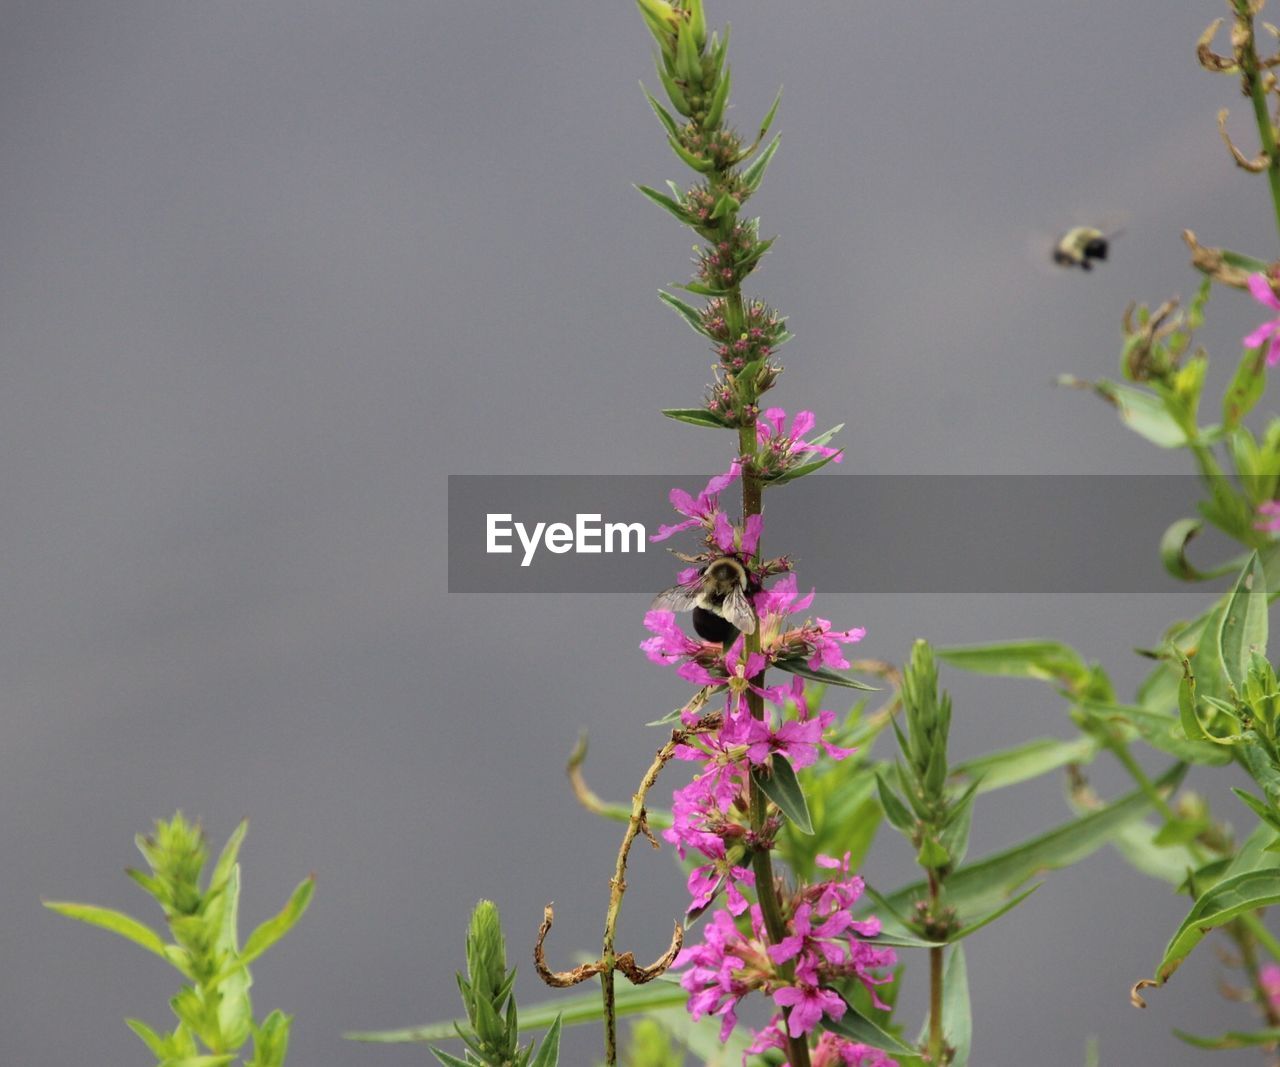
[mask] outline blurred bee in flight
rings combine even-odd
[[[1052,261],[1057,265],[1068,268],[1076,268],[1086,271],[1092,270],[1093,261],[1107,261],[1110,241],[1119,235],[1119,231],[1105,233],[1097,228],[1080,226],[1070,229],[1059,238],[1052,249]]]

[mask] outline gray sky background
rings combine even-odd
[[[178,807],[202,817],[217,845],[248,814],[243,923],[260,921],[309,870],[320,877],[313,911],[256,970],[258,1007],[296,1012],[293,1062],[318,1067],[425,1063],[424,1050],[346,1045],[342,1029],[402,1026],[454,1014],[464,923],[476,896],[500,902],[527,1001],[543,996],[526,961],[543,903],[557,901],[556,959],[597,942],[618,833],[572,805],[559,768],[580,727],[592,731],[588,774],[602,792],[627,795],[660,739],[642,724],[673,706],[682,686],[636,652],[645,600],[633,596],[473,597],[447,595],[445,487],[448,473],[690,473],[689,487],[727,462],[727,441],[659,418],[658,408],[697,403],[711,357],[653,294],[686,275],[690,236],[629,187],[683,177],[636,85],[653,79],[646,33],[629,0],[512,4],[10,0],[0,5],[0,587],[0,1012],[0,1063],[133,1065],[144,1058],[124,1016],[166,1024],[172,972],[125,943],[43,912],[40,896],[147,907],[120,869],[137,861],[131,835]],[[783,147],[754,206],[779,242],[752,283],[794,326],[777,403],[845,423],[846,470],[875,473],[1175,473],[1190,466],[1125,432],[1102,402],[1050,386],[1056,373],[1115,374],[1123,305],[1196,288],[1178,232],[1271,255],[1266,188],[1231,165],[1213,127],[1220,106],[1249,150],[1248,102],[1194,64],[1193,41],[1222,6],[1154,0],[881,4],[711,0],[710,19],[733,24],[736,121],[753,130],[781,82]],[[1220,965],[1202,950],[1140,1014],[1127,1004],[1129,982],[1151,972],[1184,906],[1106,853],[1062,874],[970,947],[978,1063],[1080,1065],[1088,1033],[1100,1036],[1103,1064],[1199,1062],[1167,1033],[1173,1024],[1208,1034],[1251,1021],[1212,993]],[[865,653],[899,660],[916,635],[947,643],[1045,634],[1073,642],[1130,688],[1142,671],[1129,650],[1203,602],[1192,596],[827,597],[822,613],[869,629]],[[1039,687],[952,675],[957,757],[1070,728],[1060,704]],[[644,959],[657,954],[686,894],[667,852],[635,859],[621,941]],[[1059,783],[1043,781],[980,802],[971,855],[979,856],[1064,816]],[[1033,235],[1116,214],[1126,221],[1112,261],[1091,276],[1051,273]],[[1222,380],[1259,313],[1245,295],[1215,294],[1205,335]],[[909,876],[906,846],[884,837],[867,873],[887,885]],[[590,1062],[594,1032],[570,1043],[569,1064]],[[1219,808],[1248,821],[1215,777]],[[1099,788],[1119,789],[1120,777],[1100,766]]]

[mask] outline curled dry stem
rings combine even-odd
[[[1190,249],[1192,266],[1218,283],[1240,289],[1247,289],[1249,272],[1243,268],[1227,262],[1222,249],[1200,245],[1193,231],[1184,230],[1182,234],[1183,239]]]
[[[1246,157],[1242,151],[1234,144],[1226,127],[1228,109],[1221,109],[1218,113],[1217,119],[1218,127],[1221,137],[1237,165],[1241,168],[1251,173],[1260,173],[1267,169],[1270,164],[1270,156],[1265,152],[1260,152],[1252,158]]]
[[[615,953],[616,928],[626,885],[626,869],[630,849],[637,836],[644,835],[655,848],[659,844],[649,828],[645,800],[663,768],[674,756],[677,748],[699,734],[718,728],[721,722],[719,713],[704,716],[691,726],[672,730],[669,740],[659,749],[632,798],[626,830],[617,855],[613,876],[610,880],[610,896],[600,957],[596,961],[565,971],[553,971],[546,965],[544,944],[554,919],[552,906],[546,906],[534,950],[535,969],[545,984],[558,988],[570,987],[597,975],[601,978],[605,1020],[607,1064],[616,1063],[616,1006],[613,973],[619,970],[633,985],[646,983],[662,975],[673,963],[683,944],[683,926],[675,921],[673,938],[666,952],[649,966],[639,966],[632,952]],[[577,800],[591,811],[612,815],[615,806],[607,805],[587,787],[580,770],[586,755],[586,739],[581,737],[569,759],[568,772]]]
[[[534,952],[535,968],[538,974],[547,985],[557,988],[569,988],[605,971],[604,960],[598,960],[564,971],[552,971],[546,963],[544,946],[546,938],[553,924],[554,914],[552,905],[548,904],[544,909],[544,915],[535,944]],[[669,948],[654,963],[646,967],[637,965],[633,953],[625,952],[615,957],[613,969],[620,971],[634,984],[644,984],[662,975],[669,968],[683,946],[683,928],[677,921]]]
[[[1206,70],[1216,73],[1236,73],[1239,67],[1234,60],[1213,51],[1211,47],[1213,39],[1225,20],[1219,17],[1212,22],[1197,41],[1196,51],[1197,59]]]

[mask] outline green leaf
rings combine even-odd
[[[562,1022],[561,1018],[558,1014],[551,1026],[530,1066],[531,1067],[554,1067],[558,1063],[560,1035]]]
[[[242,819],[230,836],[219,856],[211,875],[207,893],[215,893],[221,891],[227,884],[233,867],[236,863],[239,851],[248,829],[248,819]]]
[[[1036,883],[981,917],[965,922],[955,934],[948,938],[948,943],[956,943],[963,940],[984,927],[994,922],[1012,910],[1039,888],[1042,883]]]
[[[779,107],[782,93],[782,89],[779,89],[762,123],[757,135],[757,142],[762,141],[767,134],[773,122]]]
[[[1083,816],[1071,820],[1015,846],[959,868],[948,876],[946,887],[947,902],[958,910],[962,920],[972,914],[982,914],[1005,903],[1009,896],[1030,879],[1045,871],[1070,866],[1096,851],[1108,842],[1116,831],[1140,817],[1151,806],[1149,799],[1140,788]],[[896,911],[908,912],[913,901],[922,898],[927,888],[925,882],[916,882],[884,896]],[[1174,788],[1186,772],[1185,764],[1177,764],[1156,781],[1157,789]]]
[[[1249,1032],[1231,1031],[1217,1037],[1207,1037],[1194,1035],[1176,1028],[1172,1030],[1173,1034],[1186,1043],[1199,1048],[1221,1050],[1271,1045],[1280,1042],[1280,1027]]]
[[[796,827],[806,834],[813,834],[813,826],[803,792],[794,770],[784,756],[775,753],[770,759],[772,773],[767,773],[764,768],[753,767],[751,771],[752,779],[762,791]]]
[[[1231,752],[1203,741],[1185,738],[1178,732],[1183,723],[1169,715],[1152,711],[1142,707],[1097,701],[1082,701],[1078,706],[1083,713],[1111,724],[1120,723],[1133,728],[1149,745],[1178,759],[1199,764],[1220,765],[1230,762]]]
[[[755,192],[758,188],[769,164],[780,144],[780,133],[771,140],[769,144],[760,154],[741,174],[741,179],[743,183],[751,192]]]
[[[1182,427],[1161,398],[1148,392],[1103,380],[1093,383],[1094,390],[1116,408],[1121,419],[1130,429],[1162,448],[1173,448],[1184,447],[1190,443]]]
[[[1178,845],[1161,846],[1154,843],[1162,829],[1144,820],[1120,828],[1113,837],[1111,844],[1134,869],[1148,876],[1176,886],[1185,881],[1188,871],[1196,868],[1196,860],[1186,846]]]
[[[977,782],[970,784],[959,796],[949,802],[949,809],[941,832],[940,841],[951,857],[951,864],[957,866],[964,862],[968,848],[974,802],[977,795]]]
[[[671,294],[664,291],[659,291],[659,297],[662,301],[675,310],[681,315],[694,331],[703,336],[707,336],[699,310]]]
[[[314,891],[315,875],[310,875],[299,884],[282,910],[273,917],[260,924],[250,935],[240,955],[240,962],[245,965],[257,958],[278,941],[291,929],[306,911]]]
[[[126,1018],[126,1024],[146,1045],[148,1049],[157,1060],[163,1060],[168,1056],[171,1043],[166,1037],[158,1033],[146,1023],[138,1019]]]
[[[1245,350],[1235,373],[1223,396],[1223,426],[1228,430],[1234,429],[1255,406],[1265,392],[1266,382],[1264,349],[1266,345],[1258,348]]]
[[[677,201],[656,190],[644,185],[635,185],[636,189],[653,202],[657,204],[669,213],[684,225],[691,225],[691,220],[688,214]]]
[[[1263,821],[1274,828],[1280,831],[1280,814],[1270,807],[1250,794],[1238,788],[1233,787],[1232,792]]]
[[[843,450],[839,450],[834,455],[821,457],[817,459],[783,471],[775,475],[768,476],[762,479],[764,484],[770,486],[779,486],[808,475],[834,461],[843,454]]]
[[[715,166],[714,160],[696,155],[688,150],[674,137],[668,135],[668,143],[674,153],[691,168],[700,173],[707,173],[713,170]]]
[[[702,124],[705,130],[714,130],[719,126],[723,117],[725,107],[729,96],[731,84],[731,70],[726,67],[719,78],[706,114]]]
[[[237,1059],[238,1053],[230,1054],[200,1055],[186,1057],[165,1059],[157,1067],[219,1067],[231,1063]]]
[[[820,1023],[824,1029],[858,1043],[881,1049],[895,1055],[914,1055],[915,1051],[882,1029],[855,1009],[843,996],[847,1010],[839,1020],[824,1015]]]
[[[948,866],[952,861],[948,850],[938,841],[932,837],[926,835],[921,842],[916,854],[915,861],[917,865],[928,870],[938,870]]]
[[[777,238],[771,238],[755,242],[745,254],[735,259],[735,266],[740,274],[744,275],[755,269],[756,265],[772,246]]]
[[[704,408],[695,409],[664,409],[661,413],[665,416],[674,420],[694,425],[716,428],[727,428],[727,423],[718,415]]]
[[[1238,689],[1242,689],[1247,676],[1253,650],[1265,656],[1268,627],[1267,585],[1260,560],[1256,552],[1250,558],[1229,595],[1221,620],[1218,638],[1220,655],[1228,676]]]
[[[741,207],[739,200],[729,193],[724,193],[717,199],[710,216],[713,221],[734,216]]]
[[[1171,940],[1157,969],[1155,985],[1163,985],[1204,937],[1212,930],[1245,913],[1280,902],[1280,879],[1274,869],[1265,868],[1246,872],[1223,880],[1197,900]]]
[[[519,1032],[539,1031],[548,1028],[559,1015],[564,1025],[593,1024],[604,1018],[599,987],[586,992],[519,1008]],[[667,1007],[679,1007],[682,1011],[688,995],[676,981],[664,977],[642,986],[620,985],[616,991],[618,1016],[650,1012]],[[455,1026],[468,1026],[467,1019],[456,1019],[396,1030],[347,1032],[343,1036],[349,1040],[371,1043],[409,1043],[456,1039]]]
[[[687,98],[673,74],[667,69],[666,64],[659,59],[656,63],[656,70],[673,107],[684,116],[691,117],[692,111]]]
[[[676,47],[675,66],[676,72],[687,85],[701,87],[701,60],[699,52],[699,44],[691,27],[686,26],[676,31]]]
[[[1228,264],[1251,273],[1265,273],[1269,270],[1270,264],[1257,258],[1222,248],[1221,253],[1223,261]]]
[[[1189,742],[1197,742],[1206,738],[1207,734],[1198,716],[1195,680],[1189,661],[1183,659],[1183,674],[1179,684],[1178,697],[1179,721],[1185,735]]]
[[[937,655],[952,666],[982,675],[1031,678],[1071,687],[1086,680],[1089,674],[1088,666],[1076,651],[1068,646],[1052,640],[1022,640],[983,645],[961,646],[937,650]]]
[[[218,979],[219,994],[215,1009],[217,1028],[225,1046],[237,1048],[248,1039],[252,1025],[252,1008],[248,992],[251,983],[249,973],[237,953],[238,921],[238,908],[240,893],[240,869],[238,863],[232,863],[226,884],[220,893],[205,895],[205,918],[208,930],[212,933],[215,954],[228,961],[230,965]]]
[[[1203,530],[1204,522],[1200,519],[1185,518],[1176,521],[1170,525],[1162,536],[1159,549],[1163,565],[1168,573],[1183,581],[1200,582],[1238,571],[1243,562],[1244,558],[1234,558],[1205,571],[1198,570],[1186,556],[1187,546]]]
[[[72,902],[44,901],[44,906],[60,914],[118,934],[162,958],[166,958],[166,945],[162,938],[146,925],[126,914],[110,908]]]
[[[878,687],[872,686],[844,674],[825,668],[811,668],[804,656],[790,656],[775,661],[774,666],[779,669],[807,679],[847,688],[868,691],[878,691]]]
[[[283,1067],[287,1057],[291,1029],[293,1018],[277,1009],[268,1014],[260,1026],[256,1026],[253,1031],[253,1057],[245,1061],[245,1067]]]
[[[651,107],[670,136],[679,137],[679,125],[674,118],[648,90],[642,83],[641,87]]]
[[[696,1063],[711,1067],[741,1067],[750,1039],[750,1032],[741,1026],[724,1042],[720,1042],[719,1033],[720,1020],[715,1017],[706,1017],[696,1022],[692,1020],[684,1006],[659,1009],[648,1014],[646,1018],[656,1020],[684,1047],[695,1057]]]
[[[1280,808],[1280,770],[1271,754],[1258,741],[1254,732],[1250,730],[1245,736],[1248,743],[1240,746],[1237,750],[1248,773],[1261,787],[1272,804]]]
[[[1051,738],[1038,739],[1013,748],[980,756],[954,766],[950,773],[952,782],[977,782],[977,791],[980,795],[1041,776],[1068,765],[1091,763],[1099,750],[1099,743],[1096,738],[1086,735],[1067,741]]]
[[[881,805],[886,817],[892,826],[908,837],[914,832],[917,822],[911,812],[886,780],[878,769],[875,775]]]

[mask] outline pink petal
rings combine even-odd
[[[1270,321],[1262,324],[1242,339],[1242,345],[1247,349],[1258,348],[1270,337],[1274,336],[1278,325],[1276,321]]]
[[[1248,276],[1248,287],[1255,300],[1271,308],[1280,310],[1280,300],[1274,292],[1265,274],[1258,272]]]

